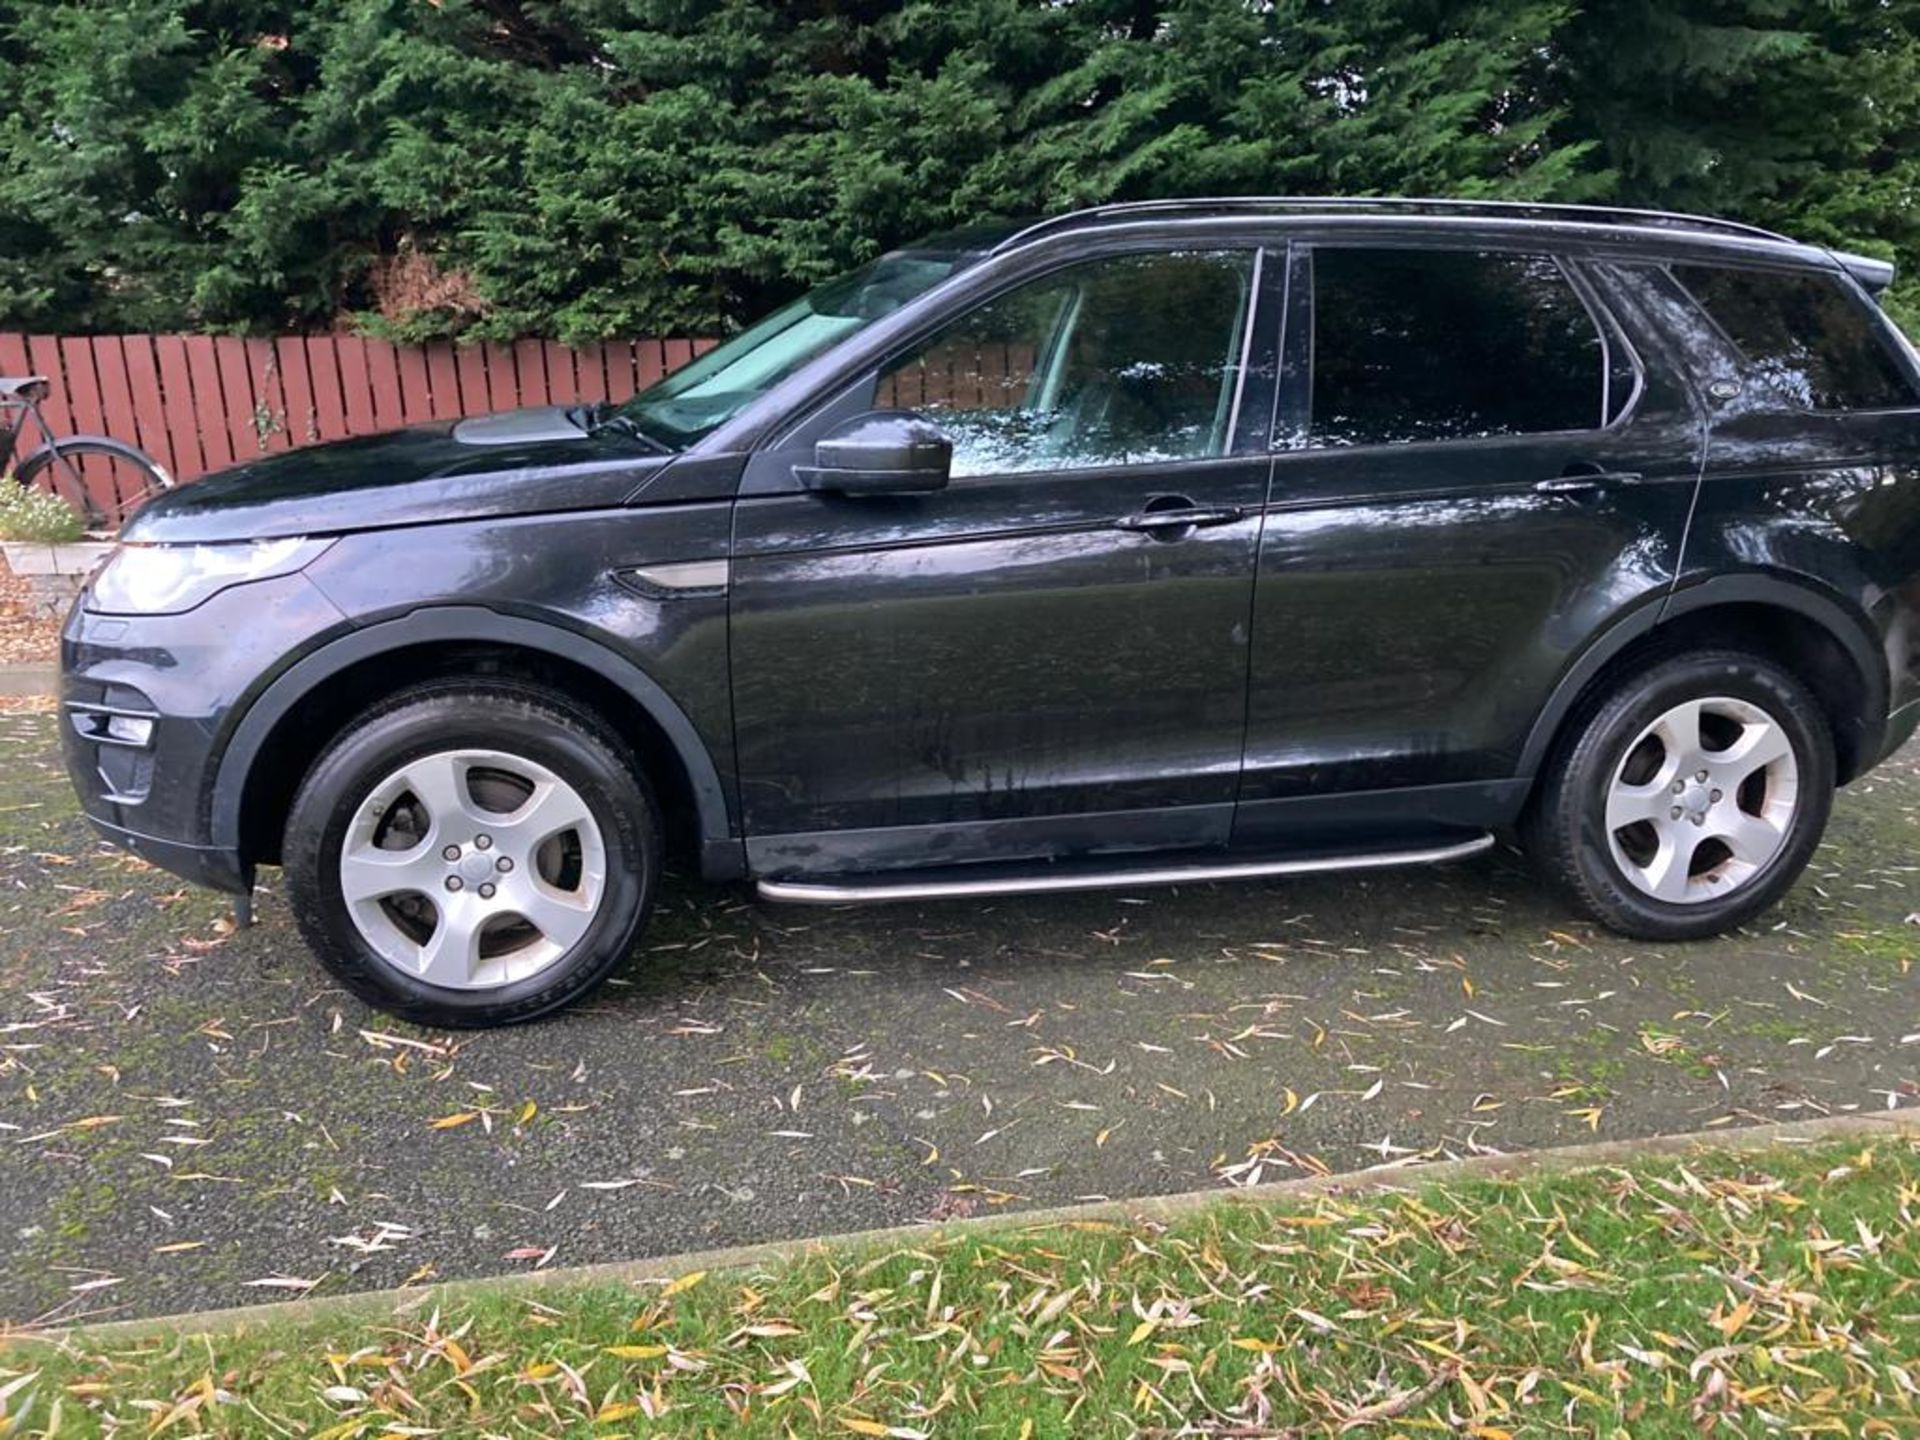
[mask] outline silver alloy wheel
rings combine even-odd
[[[1799,771],[1791,740],[1779,722],[1754,703],[1729,697],[1710,697],[1677,704],[1649,725],[1627,749],[1607,792],[1605,822],[1611,853],[1625,876],[1643,893],[1668,903],[1695,904],[1723,897],[1749,882],[1784,846],[1798,807]]]
[[[605,895],[607,861],[602,834],[583,796],[554,772],[524,757],[492,750],[463,749],[435,753],[407,762],[373,787],[350,823],[338,864],[342,894],[359,934],[384,961],[412,977],[447,989],[490,989],[529,978],[555,963],[586,935]]]

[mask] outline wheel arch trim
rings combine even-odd
[[[1871,628],[1865,617],[1837,598],[1796,579],[1764,571],[1716,576],[1682,585],[1663,596],[1638,605],[1593,642],[1563,674],[1529,732],[1516,773],[1523,779],[1536,776],[1561,728],[1589,683],[1630,645],[1652,634],[1667,621],[1721,606],[1760,605],[1791,611],[1818,625],[1839,644],[1861,674],[1867,701],[1862,718],[1869,755],[1876,735],[1884,727],[1889,686],[1884,659],[1871,640]]]
[[[447,606],[422,609],[356,629],[321,646],[278,675],[246,709],[220,755],[209,801],[211,838],[217,846],[239,848],[245,790],[261,751],[282,720],[315,689],[356,664],[416,645],[468,642],[511,646],[552,656],[590,669],[626,694],[660,726],[685,770],[695,805],[703,849],[737,845],[726,790],[704,740],[678,703],[639,667],[596,640],[561,627],[476,606]]]

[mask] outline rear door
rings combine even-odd
[[[824,423],[805,422],[754,463],[737,509],[730,624],[739,766],[751,864],[762,874],[832,873],[913,864],[1226,844],[1244,737],[1248,634],[1259,514],[1267,489],[1273,319],[1259,325],[1263,259],[1251,246],[1165,247],[1070,262],[963,308],[893,355],[862,383],[853,408],[912,409],[942,426],[956,446],[949,488],[929,495],[856,497],[806,491],[796,477]]]
[[[1700,425],[1689,398],[1649,343],[1612,313],[1577,267],[1549,253],[1491,245],[1450,248],[1326,243],[1295,246],[1276,455],[1259,560],[1247,755],[1236,841],[1326,838],[1325,824],[1386,829],[1481,827],[1507,818],[1520,788],[1512,780],[1526,734],[1569,659],[1618,612],[1659,596],[1671,581],[1699,466]]]

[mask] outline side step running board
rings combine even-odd
[[[1223,862],[1160,865],[1130,868],[1123,865],[1063,874],[1040,870],[975,877],[898,879],[883,875],[844,878],[830,882],[760,879],[757,893],[767,900],[818,905],[873,903],[1035,893],[1053,893],[1351,871],[1443,863],[1483,853],[1496,843],[1491,834],[1449,844],[1425,848]]]

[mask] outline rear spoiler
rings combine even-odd
[[[1863,255],[1829,250],[1829,255],[1836,261],[1873,296],[1878,297],[1891,285],[1895,275],[1894,263]]]

